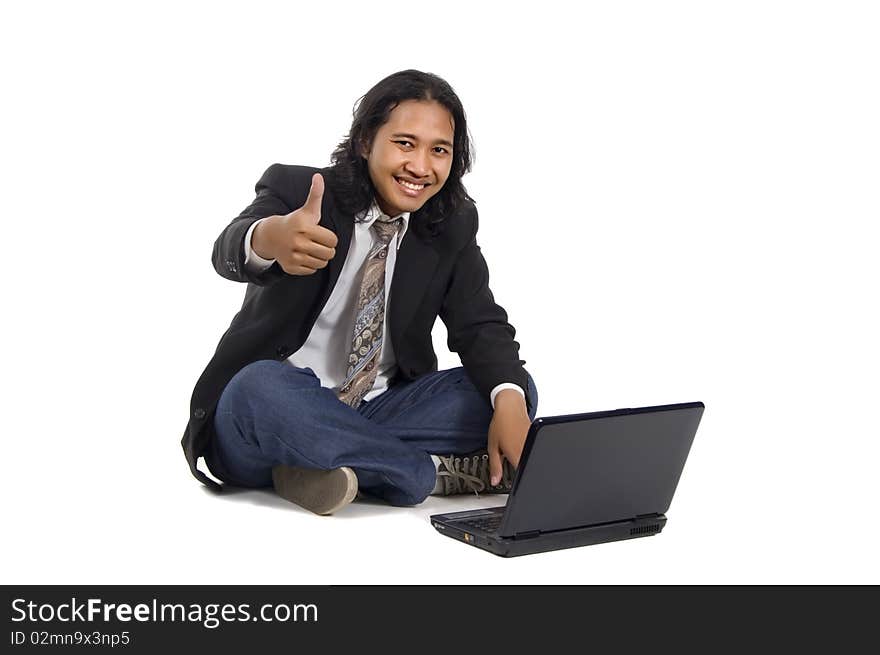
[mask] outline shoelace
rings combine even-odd
[[[447,456],[449,457],[438,457],[445,467],[446,471],[438,471],[438,475],[444,480],[444,494],[448,495],[472,491],[477,495],[488,487],[490,479],[488,453],[481,456],[469,457]],[[499,486],[509,488],[511,484],[511,466],[505,461],[502,467],[502,479]]]

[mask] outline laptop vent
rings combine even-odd
[[[630,529],[630,536],[648,534],[652,534],[656,533],[660,531],[660,524],[653,524]]]

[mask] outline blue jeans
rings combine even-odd
[[[213,474],[228,484],[245,487],[272,487],[271,469],[278,464],[327,470],[347,465],[356,472],[360,489],[395,505],[413,505],[422,502],[434,489],[436,473],[430,454],[468,453],[485,447],[492,410],[461,367],[427,374],[411,382],[398,382],[383,393],[355,409],[339,401],[333,390],[323,387],[312,370],[273,360],[260,360],[245,367],[232,378],[221,395],[214,420],[215,436],[204,458]],[[534,404],[529,417],[534,420],[538,396],[533,380],[529,377],[529,391]]]

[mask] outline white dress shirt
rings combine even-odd
[[[324,306],[303,346],[288,358],[288,362],[300,368],[310,368],[321,381],[322,386],[338,391],[345,378],[348,354],[351,346],[359,292],[359,274],[377,238],[371,229],[372,223],[384,214],[374,200],[371,207],[356,216],[352,237],[342,270],[329,298]],[[399,247],[407,231],[410,213],[405,211],[399,215],[404,225],[389,243],[386,262],[385,291],[386,308],[383,329],[384,335],[376,379],[373,387],[363,398],[368,401],[387,390],[389,381],[397,372],[397,364],[389,333],[387,308],[391,301],[390,290]],[[253,232],[260,221],[255,221],[245,235],[245,265],[251,273],[258,274],[273,264],[275,260],[266,260],[253,251],[251,244]],[[493,388],[490,399],[493,407],[496,395],[503,389],[512,388],[525,395],[520,386],[512,383],[502,383]],[[347,329],[338,329],[342,325]]]

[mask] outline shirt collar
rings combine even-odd
[[[355,222],[369,229],[375,221],[380,217],[384,216],[389,217],[379,207],[375,199],[374,199],[371,205],[368,209],[361,212],[355,217]],[[403,212],[397,216],[388,218],[395,218],[400,217],[402,221],[402,226],[398,233],[397,249],[400,248],[403,238],[408,228],[408,224],[410,216],[410,212]]]

